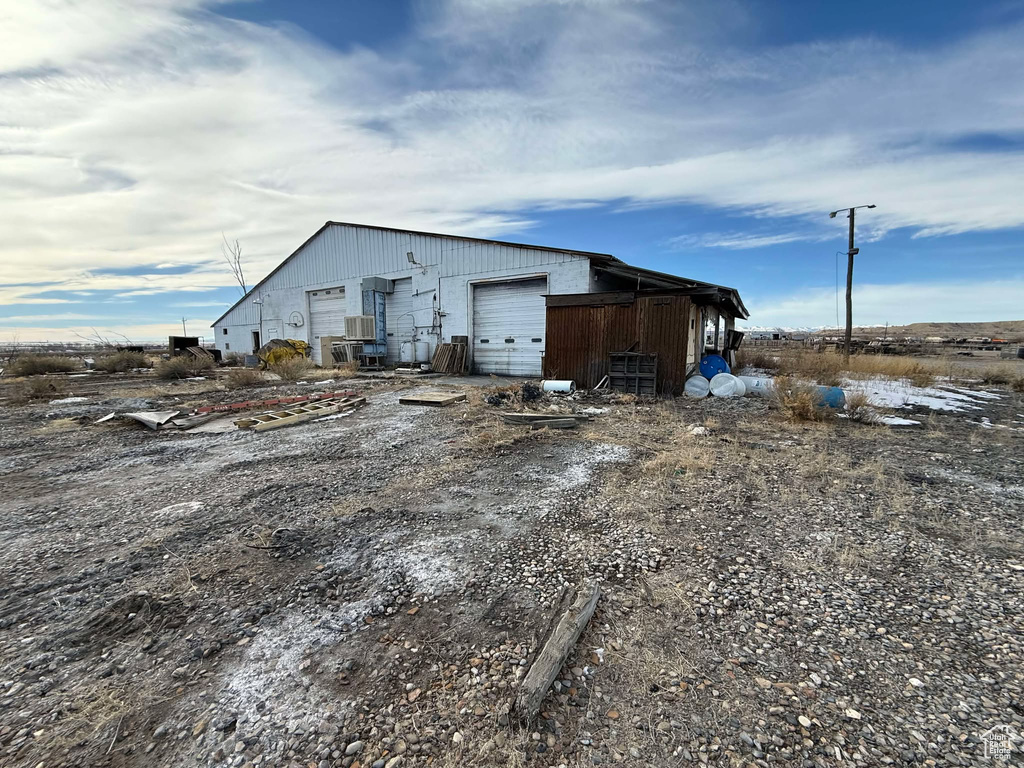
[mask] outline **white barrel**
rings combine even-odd
[[[711,394],[717,397],[731,397],[736,396],[737,392],[736,382],[738,378],[728,373],[718,373],[710,381],[710,388]]]
[[[400,361],[403,363],[413,363],[415,351],[413,341],[402,341],[400,347]]]
[[[431,359],[430,354],[430,344],[426,341],[416,341],[414,344],[415,358],[415,362],[430,362]]]
[[[704,398],[709,394],[710,388],[710,383],[703,375],[694,375],[685,381],[684,391],[687,396],[698,398]]]
[[[746,388],[745,384],[739,377],[735,377],[736,379],[736,389],[735,396],[742,397],[746,395]]]
[[[773,388],[773,381],[769,378],[749,376],[740,376],[739,378],[745,386],[747,394],[750,395],[763,397]]]
[[[570,393],[576,391],[576,386],[574,380],[542,380],[541,385],[541,390],[549,392],[559,392]]]

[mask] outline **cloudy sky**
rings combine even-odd
[[[242,243],[250,279],[260,278],[328,219],[482,236],[613,253],[633,264],[739,287],[755,324],[826,325],[836,323],[836,252],[846,248],[846,219],[828,219],[829,209],[871,202],[879,207],[858,217],[856,323],[1024,319],[1024,2],[847,2],[754,0],[436,0],[429,2],[310,0],[21,0],[0,8],[0,339],[72,339],[75,333],[122,333],[136,340],[165,336],[185,323],[197,335],[239,295],[220,256],[221,233]]]

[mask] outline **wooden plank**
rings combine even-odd
[[[502,418],[511,423],[520,423],[524,424],[565,419],[571,419],[579,421],[585,421],[589,420],[589,416],[582,414],[550,413],[516,412],[507,412],[501,414]]]
[[[596,583],[588,581],[581,588],[575,601],[564,614],[523,680],[515,701],[514,709],[520,718],[528,723],[535,718],[549,689],[593,614],[601,592]]]
[[[531,429],[535,430],[542,429],[575,429],[578,425],[578,421],[573,418],[564,418],[560,419],[549,419],[540,421],[536,421],[531,424]]]
[[[466,393],[434,392],[411,395],[407,395],[399,398],[399,403],[406,405],[416,405],[447,406],[457,402],[466,401]]]

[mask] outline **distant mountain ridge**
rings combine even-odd
[[[1024,341],[1024,320],[956,323],[948,322],[922,322],[905,325],[889,326],[887,332],[884,326],[854,327],[853,332],[855,336],[878,336],[886,333],[891,337],[895,336],[961,338],[983,337],[988,338],[1001,338],[1013,341]],[[834,329],[830,328],[820,332],[835,333]]]

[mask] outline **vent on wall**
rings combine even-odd
[[[373,315],[361,315],[357,316],[348,316],[344,318],[345,326],[345,335],[348,340],[375,340],[376,336],[375,325],[375,319]]]

